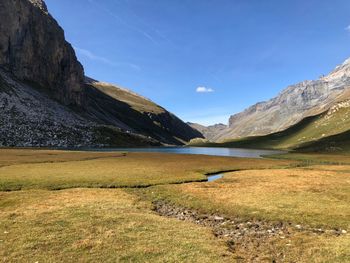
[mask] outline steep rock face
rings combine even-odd
[[[183,144],[193,138],[202,136],[199,132],[191,128],[174,115],[147,99],[130,91],[108,84],[100,83],[84,77],[83,68],[77,60],[71,45],[65,41],[64,33],[55,20],[49,14],[45,4],[42,0],[0,0],[0,146],[59,146],[63,147],[88,146],[118,146],[123,147],[168,144]]]
[[[52,99],[46,94],[30,86],[15,79],[12,75],[0,70],[0,146],[35,147],[41,146],[48,147],[106,147],[116,146],[120,147],[139,146],[160,145],[158,141],[136,134],[123,132],[118,128],[95,122],[92,120],[73,111],[68,107]]]
[[[45,3],[40,0],[0,0],[0,68],[4,69],[12,74],[21,81],[26,81],[32,83],[49,92],[52,97],[67,105],[67,104],[84,105],[84,75],[83,68],[77,60],[74,52],[70,44],[65,41],[64,33],[57,23],[48,12]]]
[[[288,87],[284,90],[276,97],[268,101],[258,103],[241,112],[230,117],[229,122],[229,127],[215,136],[214,140],[219,141],[236,138],[249,136],[264,135],[283,130],[298,122],[304,118],[309,116],[318,114],[326,110],[334,104],[349,97],[350,93],[350,58],[341,65],[337,67],[329,75],[314,81],[305,81]]]

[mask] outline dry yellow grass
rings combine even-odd
[[[230,262],[230,254],[224,244],[213,236],[210,230],[191,224],[158,216],[150,210],[150,204],[139,201],[133,196],[117,189],[69,189],[71,190],[55,191],[34,190],[17,192],[0,192],[0,257],[2,262]]]
[[[110,96],[111,97],[124,102],[131,106],[134,110],[141,112],[149,112],[157,114],[164,113],[165,111],[163,108],[148,99],[141,96],[127,89],[123,88],[111,84],[105,83],[97,82],[92,85],[104,93]]]
[[[181,155],[150,153],[104,153],[39,150],[0,150],[0,190],[23,190],[12,192],[0,192],[0,257],[7,262],[49,261],[82,262],[165,262],[221,262],[234,260],[222,241],[213,237],[210,229],[197,226],[190,223],[161,217],[152,212],[150,200],[160,199],[169,201],[177,205],[194,209],[204,213],[212,213],[249,220],[254,218],[269,222],[282,221],[309,227],[350,230],[350,166],[346,165],[350,160],[349,156],[307,155],[284,155],[300,160],[305,164],[323,163],[302,168],[290,168],[298,166],[299,162],[287,160],[247,159],[193,155]],[[273,239],[270,243],[262,244],[260,249],[269,263],[271,253],[283,252],[286,262],[349,262],[350,235],[343,235],[338,237],[333,234],[314,235],[309,232],[296,232],[287,239]],[[212,183],[198,182],[183,184],[176,183],[204,180],[204,174],[226,170],[242,170],[226,174],[224,178]],[[81,189],[81,187],[140,187],[154,185],[146,189],[123,190],[119,189]],[[78,188],[53,192],[44,189]],[[148,199],[142,202],[135,193]],[[244,253],[251,253],[248,248]],[[327,165],[337,163],[342,165]]]
[[[257,160],[222,157],[149,153],[98,153],[47,151],[21,151],[2,150],[2,155],[6,157],[0,163],[7,166],[0,167],[0,190],[41,189],[59,189],[81,187],[102,187],[106,188],[121,187],[143,187],[152,185],[206,180],[205,173],[225,170],[246,169],[254,167],[265,168],[290,165],[291,161],[279,160]]]
[[[252,217],[260,216],[268,220],[274,220],[291,221],[297,223],[319,226],[337,227],[350,228],[350,174],[316,170],[292,169],[282,169],[278,170],[257,170],[243,171],[226,174],[223,180],[212,183],[192,184],[177,186],[184,194],[193,195],[204,200],[209,200],[229,212],[236,213],[242,212],[243,215]]]
[[[350,165],[313,165],[311,166],[303,168],[306,169],[315,170],[328,171],[333,171],[346,172],[350,172]]]
[[[17,164],[36,163],[45,163],[64,162],[77,161],[90,160],[111,157],[119,157],[123,156],[123,153],[115,152],[95,152],[73,151],[52,150],[18,149],[0,149],[0,167],[5,166]]]
[[[323,230],[330,230],[337,229],[350,231],[350,174],[341,169],[337,171],[334,166],[316,166],[311,169],[288,169],[250,170],[228,173],[220,180],[210,183],[195,183],[183,185],[171,185],[154,187],[149,194],[154,199],[165,199],[179,206],[186,207],[205,213],[212,213],[245,220],[252,220],[257,219],[269,222],[289,222],[292,226],[300,225],[305,229],[321,228]],[[340,237],[333,235],[315,235],[309,232],[302,232],[293,235],[291,239],[277,241],[273,246],[276,251],[283,250],[286,257],[286,262],[350,262],[350,235],[346,234]]]

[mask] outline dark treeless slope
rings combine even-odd
[[[88,113],[92,115],[97,121],[122,128],[126,132],[140,133],[153,138],[161,142],[172,144],[182,144],[196,137],[202,137],[201,133],[187,125],[174,115],[153,102],[141,96],[130,91],[111,84],[98,82],[90,80],[87,84],[88,109]]]
[[[112,86],[104,87],[90,83],[86,84],[83,68],[77,60],[73,49],[70,44],[66,42],[63,31],[49,13],[44,2],[40,0],[0,0],[0,107],[0,145],[7,146],[134,146],[154,145],[160,143],[171,144],[181,144],[195,137],[201,137],[201,134],[184,123],[171,113],[138,95],[133,94],[133,100],[124,99],[130,97],[131,93]],[[151,105],[160,110],[150,111],[145,105]],[[135,109],[136,104],[144,110]]]

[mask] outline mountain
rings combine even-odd
[[[120,128],[128,133],[137,133],[146,135],[163,143],[177,145],[184,144],[194,138],[203,137],[201,133],[191,127],[183,122],[177,117],[163,108],[151,101],[135,93],[128,90],[111,84],[98,82],[90,79],[86,83],[87,99],[87,112],[91,118],[98,122],[115,126]]]
[[[211,139],[214,141],[222,141],[237,138],[252,136],[264,135],[284,130],[307,117],[319,114],[325,111],[338,102],[345,100],[350,97],[350,58],[341,65],[337,67],[328,75],[313,81],[305,81],[288,87],[277,96],[269,101],[258,103],[248,108],[242,112],[234,115],[230,117],[228,128],[220,132]]]
[[[207,140],[212,141],[215,136],[220,133],[224,130],[227,129],[227,125],[223,124],[218,124],[207,126],[202,125],[200,124],[188,122],[187,124],[193,128],[199,131]]]
[[[104,146],[113,146],[113,145],[126,147],[138,145],[138,146],[161,145],[158,141],[136,134],[128,134],[123,132],[118,128],[111,126],[100,124],[85,116],[83,111],[76,111],[63,104],[58,101],[52,99],[50,94],[16,79],[13,75],[0,70],[0,146],[16,146],[27,147],[36,146],[59,147]]]
[[[39,0],[0,0],[0,67],[4,70],[11,73],[18,79],[43,88],[50,93],[51,97],[56,99],[66,105],[83,105],[84,101],[84,71],[82,66],[77,60],[73,48],[65,40],[63,31],[49,13],[44,2]]]
[[[218,144],[214,144],[214,146],[228,147],[249,148],[274,149],[292,149],[305,151],[310,149],[327,151],[334,150],[339,150],[344,149],[345,145],[348,149],[350,144],[346,145],[344,140],[345,134],[349,134],[350,128],[350,99],[336,104],[326,111],[317,115],[307,117],[296,124],[283,131],[261,136],[254,136],[237,139]],[[337,138],[341,138],[342,140],[337,140]],[[346,140],[350,142],[350,139]]]
[[[85,77],[83,66],[79,62],[72,47],[65,39],[63,30],[49,13],[43,0],[0,0],[0,7],[0,146],[58,146],[62,147],[91,146],[139,146],[169,144],[183,144],[193,138],[202,137],[200,133],[183,122],[173,114],[149,100],[128,90],[109,84],[99,82]]]

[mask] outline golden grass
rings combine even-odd
[[[123,153],[115,152],[95,152],[73,151],[51,150],[38,150],[28,149],[0,149],[0,167],[5,166],[17,164],[36,163],[45,163],[64,162],[77,161],[90,160],[102,158],[113,157],[120,157],[124,155]]]
[[[278,252],[281,252],[285,255],[284,262],[323,263],[341,263],[350,262],[350,253],[349,249],[350,243],[350,235],[335,236],[325,234],[321,235],[299,232],[295,232],[291,238],[276,240],[273,245]]]
[[[203,203],[201,208],[216,210],[226,214],[250,218],[255,217],[271,221],[285,221],[292,222],[296,224],[305,224],[317,227],[323,227],[334,228],[338,227],[350,229],[350,174],[342,172],[302,169],[272,169],[270,170],[250,170],[231,173],[226,174],[223,179],[210,183],[195,183],[183,185],[169,186],[163,186],[162,188],[174,193],[174,200],[187,206],[195,202],[185,203],[187,198],[193,198],[197,200],[199,205]]]
[[[203,213],[211,213],[248,220],[257,219],[270,222],[289,222],[294,226],[299,224],[306,228],[320,228],[324,230],[340,229],[350,231],[350,173],[343,172],[345,170],[336,171],[333,166],[328,167],[324,165],[305,169],[288,169],[250,170],[228,173],[220,180],[210,183],[195,183],[183,185],[176,185],[158,186],[148,190],[148,195],[155,199],[165,199],[177,205],[197,210]],[[340,237],[332,235],[314,235],[306,231],[305,233],[298,233],[288,240],[281,240],[274,245],[277,250],[281,249],[288,258],[287,262],[350,262],[350,234]]]
[[[0,257],[2,262],[232,262],[224,244],[213,236],[210,230],[191,224],[158,216],[150,210],[150,204],[139,201],[133,196],[117,189],[72,189],[54,192],[39,190],[0,193]]]
[[[316,170],[327,171],[350,172],[350,165],[313,165],[311,166],[305,167],[304,169]]]
[[[255,218],[270,222],[280,221],[325,229],[336,228],[350,230],[350,164],[350,155],[291,154],[280,156],[280,158],[292,158],[314,166],[295,168],[301,162],[288,160],[248,159],[194,155],[183,155],[148,153],[104,153],[39,150],[2,150],[0,152],[0,190],[23,190],[12,192],[0,192],[0,257],[5,262],[192,262],[232,262],[233,258],[222,241],[212,236],[210,229],[156,215],[151,209],[150,200],[160,199],[205,213],[211,213],[249,220]],[[268,244],[260,244],[266,247],[266,262],[271,258],[267,255],[272,247],[277,251],[283,251],[286,262],[349,262],[350,235],[335,236],[331,234],[315,235],[309,232],[295,232],[290,238],[273,240]],[[204,180],[204,174],[226,170],[242,170],[226,174],[223,179],[211,183],[201,182],[182,184],[177,183]],[[155,185],[146,189],[124,190],[120,189],[83,189],[80,187],[138,187]],[[58,189],[77,188],[58,191],[48,191],[44,189]],[[142,201],[136,195],[148,198]]]
[[[119,87],[111,84],[101,83],[98,82],[93,84],[94,87],[113,98],[126,103],[131,106],[134,110],[141,112],[149,112],[157,114],[164,113],[165,111],[163,108],[148,99],[145,98],[124,88]]]
[[[291,161],[279,160],[257,160],[222,157],[150,153],[97,153],[46,151],[30,151],[26,153],[20,151],[2,150],[2,155],[6,157],[0,163],[8,165],[0,168],[0,190],[43,189],[60,189],[82,187],[110,188],[121,187],[144,187],[152,185],[198,181],[206,180],[205,173],[225,170],[246,169],[254,167],[265,168],[290,165]]]

